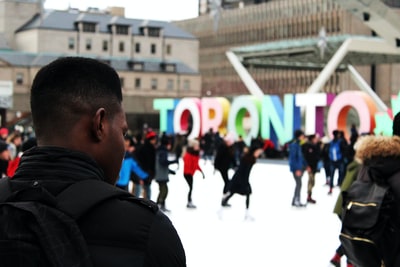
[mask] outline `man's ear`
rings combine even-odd
[[[94,137],[96,141],[101,141],[104,137],[105,134],[106,112],[104,108],[99,108],[96,112],[92,119],[92,132]]]

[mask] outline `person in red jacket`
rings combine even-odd
[[[32,137],[23,142],[22,147],[22,151],[13,159],[8,162],[7,172],[6,173],[9,178],[12,178],[14,175],[19,165],[22,154],[29,149],[35,146],[37,146],[36,138],[34,137]]]
[[[202,170],[199,165],[200,153],[200,148],[199,141],[195,139],[190,139],[192,140],[188,140],[188,146],[183,158],[184,168],[183,172],[184,176],[185,179],[189,186],[188,199],[187,208],[196,208],[192,201],[193,178],[194,175],[196,171],[200,171],[202,173],[203,179],[205,178],[204,174]]]

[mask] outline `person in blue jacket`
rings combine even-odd
[[[143,180],[147,179],[148,175],[139,165],[133,155],[135,147],[133,143],[132,139],[129,135],[125,135],[125,154],[120,171],[118,180],[116,186],[120,188],[128,191],[130,178],[132,173],[138,177]],[[135,194],[137,197],[141,197],[138,195],[136,195],[137,192],[140,192],[140,188],[135,188]]]
[[[294,139],[289,145],[289,153],[288,158],[290,170],[292,173],[295,180],[295,186],[294,195],[292,201],[292,206],[299,207],[306,206],[300,202],[300,195],[302,184],[302,178],[303,174],[307,167],[307,164],[303,154],[301,146],[304,141],[305,137],[304,132],[299,129],[294,132]]]

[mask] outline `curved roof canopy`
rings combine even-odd
[[[231,48],[230,51],[234,53],[245,67],[266,68],[303,69],[309,69],[322,70],[329,61],[342,46],[346,46],[346,52],[343,58],[338,65],[336,70],[343,71],[347,69],[347,65],[367,65],[389,63],[400,63],[400,50],[388,45],[382,38],[378,37],[355,35],[340,35],[326,37],[325,45],[322,52],[319,44],[320,38],[312,38],[293,40],[286,40],[264,43],[241,47]]]

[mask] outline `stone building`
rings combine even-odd
[[[70,56],[79,56],[96,58],[109,64],[116,69],[120,76],[124,97],[124,104],[130,129],[138,129],[145,123],[152,127],[158,127],[158,113],[153,108],[153,99],[164,97],[169,98],[196,97],[200,96],[201,78],[198,67],[198,54],[199,42],[193,35],[168,22],[160,21],[131,19],[124,16],[124,9],[120,7],[114,7],[107,10],[99,10],[94,8],[84,11],[74,9],[64,10],[43,10],[42,0],[0,0],[0,81],[12,82],[12,98],[13,106],[7,110],[7,117],[9,121],[15,119],[16,114],[29,115],[29,92],[33,78],[38,70],[44,65],[59,57]],[[0,98],[8,100],[9,96],[2,96],[0,91]],[[5,118],[5,109],[3,105],[2,117]],[[1,125],[5,125],[4,118]]]

